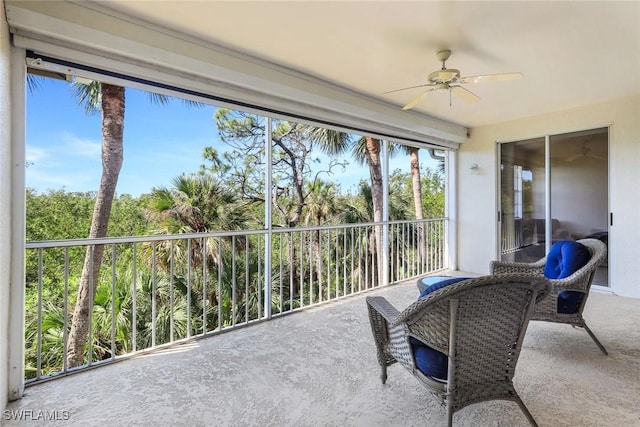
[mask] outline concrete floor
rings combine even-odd
[[[446,425],[445,410],[399,364],[389,368],[387,385],[380,384],[379,373],[364,297],[360,295],[231,332],[36,385],[27,388],[23,399],[10,403],[2,415],[0,424],[8,426],[103,426],[435,426]],[[584,331],[569,326],[538,322],[530,323],[514,382],[517,390],[540,426],[640,426],[640,301],[605,293],[592,292],[585,311],[587,322],[609,351],[609,356],[604,356]],[[493,401],[469,406],[454,415],[454,426],[527,426],[527,421],[514,402]],[[411,282],[369,292],[365,295],[383,295],[401,310],[417,297],[415,282]]]

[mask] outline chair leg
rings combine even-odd
[[[538,427],[538,426],[535,420],[527,408],[522,401],[517,395],[516,397],[516,402],[522,411],[525,415],[532,426],[533,427]]]
[[[602,352],[606,355],[608,355],[608,353],[604,346],[603,346],[586,324],[586,322],[583,322],[583,327]]]
[[[381,378],[382,384],[385,384],[387,379],[387,366],[385,365],[381,365]]]
[[[453,425],[453,409],[450,404],[449,406],[448,404],[447,411],[447,423],[448,427],[452,427]]]

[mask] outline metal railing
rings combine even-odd
[[[516,217],[512,214],[503,214],[501,222],[501,254],[505,255],[514,253],[520,250],[524,246],[523,225],[522,219]]]
[[[218,333],[365,291],[380,285],[408,279],[446,268],[445,248],[445,219],[392,222],[388,224],[389,276],[386,281],[380,278],[378,247],[375,242],[375,227],[386,227],[369,223],[318,227],[135,237],[33,242],[26,243],[26,277],[27,301],[26,324],[26,384],[33,383],[97,365],[111,362],[145,351]],[[89,264],[88,269],[100,269],[98,283],[89,282],[89,292],[96,295],[90,302],[90,325],[82,365],[72,368],[67,364],[68,338],[86,252],[100,247],[104,250],[101,265]]]

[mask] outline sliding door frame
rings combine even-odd
[[[585,128],[525,137],[517,139],[500,141],[496,141],[496,203],[498,223],[496,233],[496,259],[501,259],[502,255],[502,224],[504,220],[504,216],[502,210],[502,179],[501,168],[503,160],[502,157],[502,150],[503,144],[516,143],[516,142],[544,138],[544,196],[545,244],[545,254],[549,252],[552,242],[552,190],[551,145],[551,138],[562,135],[593,130],[603,129],[607,129],[607,162],[606,167],[607,183],[606,187],[607,195],[607,224],[608,238],[611,238],[613,222],[612,223],[613,215],[610,208],[611,204],[611,160],[610,153],[611,149],[612,127],[611,123]],[[593,285],[594,289],[611,291],[611,271],[609,268],[607,282],[609,286]]]

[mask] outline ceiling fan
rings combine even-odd
[[[589,157],[600,160],[607,160],[606,158],[592,153],[592,148],[587,145],[589,141],[585,141],[579,149],[575,151],[575,153],[564,160],[567,162],[572,162],[580,158],[585,157]]]
[[[482,98],[460,85],[474,83],[519,80],[524,77],[522,73],[518,72],[461,77],[458,69],[448,69],[445,64],[452,52],[449,50],[442,50],[436,53],[437,58],[442,64],[442,68],[429,74],[427,83],[423,84],[390,91],[385,93],[391,93],[411,89],[424,87],[427,89],[417,97],[403,107],[403,110],[408,110],[413,108],[420,103],[429,92],[440,90],[445,90],[468,103],[477,103]]]

